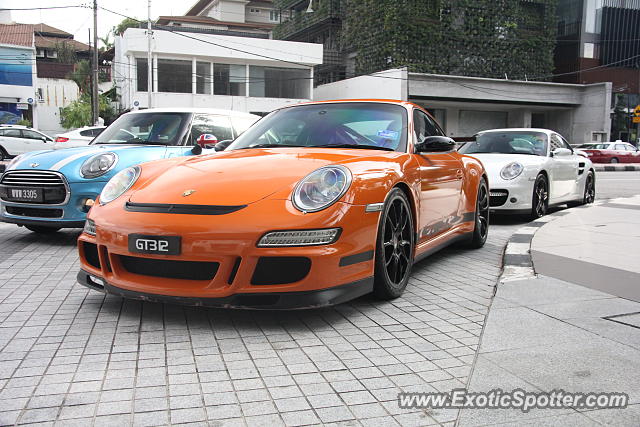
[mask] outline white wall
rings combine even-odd
[[[193,33],[185,33],[188,38],[169,31],[155,30],[152,48],[154,58],[176,59],[226,64],[265,66],[304,69],[312,76],[312,66],[322,64],[323,50],[322,44],[315,44],[264,39]],[[115,56],[113,78],[117,85],[123,108],[132,108],[136,100],[141,108],[147,107],[147,92],[137,92],[136,71],[135,62],[137,58],[147,58],[147,41],[144,29],[128,29],[122,37],[117,37],[115,41]],[[265,112],[293,103],[304,101],[307,99],[260,98],[258,97],[209,95],[174,93],[160,93],[154,92],[153,106],[187,107],[194,106],[229,108],[244,112],[258,111]],[[309,88],[314,83],[310,77]]]
[[[313,96],[313,100],[349,99],[350,98],[369,98],[403,100],[407,100],[407,71],[404,69],[393,69],[376,73],[372,76],[362,76],[327,84],[319,86],[314,89]]]

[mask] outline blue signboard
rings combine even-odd
[[[28,86],[32,86],[32,68],[34,64],[33,52],[29,49],[12,48],[0,47],[0,84],[5,85]]]

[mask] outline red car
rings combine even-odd
[[[598,143],[589,143],[583,144],[577,147],[580,150],[584,151],[593,163],[640,163],[640,150],[631,144],[619,141],[614,142]]]

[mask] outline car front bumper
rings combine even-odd
[[[533,186],[535,178],[531,179],[525,176],[520,176],[513,180],[505,180],[500,177],[490,177],[490,206],[492,212],[501,213],[522,213],[529,212],[532,207]]]
[[[87,274],[104,282],[104,291],[128,297],[179,302],[200,305],[277,308],[313,307],[334,304],[371,292],[379,212],[365,213],[365,206],[337,203],[323,212],[304,214],[293,208],[289,200],[263,200],[231,214],[212,216],[139,212],[125,212],[122,201],[98,207],[88,215],[96,223],[96,235],[81,234],[78,241],[82,274]],[[258,247],[257,243],[265,233],[273,231],[322,229],[341,227],[341,234],[334,243],[316,246]],[[150,255],[130,252],[128,239],[131,234],[181,237],[181,255]],[[91,287],[83,277],[81,283]],[[202,276],[196,270],[205,272]]]

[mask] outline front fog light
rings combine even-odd
[[[330,244],[336,241],[340,234],[341,228],[331,228],[333,229],[311,230],[281,231],[269,232],[262,237],[258,243],[258,247],[270,247],[293,246],[312,246]]]
[[[89,235],[95,236],[96,234],[96,228],[95,223],[93,220],[87,219],[84,226],[83,232]]]

